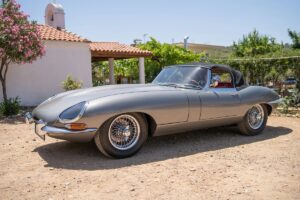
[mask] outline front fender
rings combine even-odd
[[[133,112],[144,113],[152,117],[155,121],[157,125],[169,124],[183,122],[187,121],[189,116],[188,103],[187,95],[182,91],[158,91],[154,92],[146,92],[132,93],[122,94],[105,97],[90,101],[88,106],[82,118],[78,122],[86,123],[90,127],[100,127],[105,121],[114,116],[124,113],[131,113]]]

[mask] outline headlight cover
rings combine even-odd
[[[59,116],[59,121],[62,123],[71,123],[76,121],[79,120],[84,113],[86,109],[87,105],[87,102],[83,101],[85,102],[81,102],[70,107],[63,111]]]

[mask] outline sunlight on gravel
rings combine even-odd
[[[300,199],[300,118],[270,117],[268,126],[262,135],[251,137],[239,135],[235,127],[210,129],[183,134],[151,138],[140,152],[131,158],[118,160],[109,159],[100,154],[93,143],[83,144],[65,142],[49,138],[44,142],[34,135],[31,128],[19,120],[11,120],[3,121],[0,125],[0,199],[155,199]]]

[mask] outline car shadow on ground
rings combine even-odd
[[[268,126],[265,130],[263,134],[255,136],[246,136],[240,135],[237,128],[233,127],[223,127],[173,135],[150,138],[141,150],[141,151],[132,157],[124,159],[112,159],[104,157],[97,149],[94,143],[71,143],[66,141],[53,143],[38,147],[34,151],[39,153],[39,154],[47,163],[45,167],[79,170],[95,170],[120,168],[133,165],[138,165],[180,157],[227,148],[261,141],[267,140],[291,133],[291,129],[284,127],[278,127]]]

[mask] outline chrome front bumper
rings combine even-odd
[[[29,112],[25,114],[25,120],[27,124],[33,124],[34,122],[34,131],[36,135],[40,138],[45,141],[45,139],[46,135],[47,135],[54,138],[78,142],[86,142],[91,141],[94,137],[95,133],[96,135],[97,128],[89,128],[82,130],[75,131],[57,127],[49,126],[44,122],[41,120],[36,120],[31,116],[33,115]]]
[[[34,133],[40,138],[45,141],[45,137],[46,133],[41,132],[41,128],[45,126],[45,123],[41,120],[35,120],[30,112],[28,112],[25,114],[25,118],[26,124],[34,124]]]

